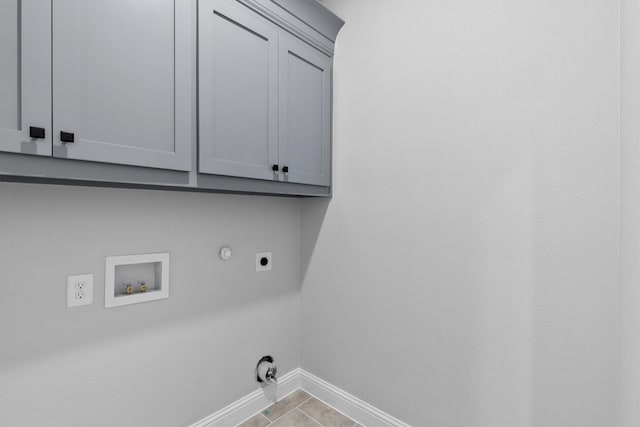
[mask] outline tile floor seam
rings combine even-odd
[[[312,425],[323,427],[327,427],[323,423],[304,410],[302,406],[313,400],[330,409],[331,411],[344,417],[349,421],[354,423],[348,427],[363,427],[357,421],[310,393],[300,387],[275,402],[270,406],[264,409],[245,421],[246,422],[259,415],[259,416],[256,420],[260,419],[267,422],[264,427],[274,426],[284,418],[287,417],[297,417],[301,416],[305,417],[311,421]],[[299,402],[297,406],[293,407],[272,421],[271,418],[264,413],[268,409],[280,402],[283,399],[292,395],[299,391],[307,395],[306,399]],[[239,423],[236,427],[240,427]]]
[[[305,403],[313,398],[313,396],[311,395],[308,396],[310,397],[305,400],[301,402],[300,403],[300,404],[295,407],[298,408]]]
[[[281,419],[289,415],[294,411],[298,411],[305,415],[310,419],[317,424],[322,427],[326,427],[325,426],[301,410],[297,407],[294,407],[289,411],[266,426],[264,427],[269,427],[277,422]]]
[[[350,420],[354,421],[354,423],[352,427],[354,427],[359,424],[358,421],[353,420],[353,418],[352,418],[346,414],[345,414],[331,405],[326,402],[315,396],[311,395],[311,396],[307,401],[313,398],[327,406],[336,412],[342,415]],[[304,402],[300,404],[302,405]],[[300,410],[303,412],[305,411]]]
[[[260,412],[258,412],[236,425],[235,427],[239,427],[241,426],[250,420],[256,417],[256,416],[260,416],[265,419],[267,420],[268,424],[263,427],[268,427],[272,423],[267,417],[263,415],[261,410]]]
[[[297,408],[293,408],[293,409],[285,413],[279,417],[272,421],[271,421],[269,425],[273,424],[278,421],[282,418],[289,414],[291,411],[296,409]],[[268,417],[267,419],[269,419]]]
[[[299,407],[295,409],[297,409],[301,412],[307,416],[311,419],[319,424],[324,427],[324,426],[321,422],[317,420],[309,414],[304,411],[304,410]]]
[[[276,419],[272,421],[270,425],[276,422],[298,408],[299,404],[298,406],[294,407]],[[301,401],[300,405],[311,399],[314,396],[309,395],[309,397],[302,402]],[[261,416],[262,415],[270,421],[270,419],[262,414],[261,412]],[[288,396],[298,390],[295,390],[295,391],[286,396]],[[278,402],[276,400],[276,402],[274,404]],[[267,408],[264,409],[268,409],[268,406]]]
[[[296,409],[304,414],[311,419],[319,424],[324,427],[324,425],[319,421],[314,418],[310,415],[305,412],[298,406]]]
[[[301,405],[302,405],[313,398],[313,396],[309,394],[309,397],[294,408],[291,410],[299,409]],[[302,412],[304,413],[305,412],[301,410],[301,412]],[[308,415],[307,413],[306,415]]]
[[[266,419],[269,424],[268,424],[264,427],[267,427],[272,424],[270,420],[260,412],[256,415],[260,415],[262,418]],[[247,421],[252,418],[254,417],[252,417],[247,420]]]
[[[313,396],[307,392],[305,391],[309,396],[309,397],[300,403],[296,408],[301,405],[303,404],[314,397],[315,396]],[[299,389],[299,390],[303,390],[304,391],[303,389]]]
[[[279,417],[272,421],[262,412],[284,399],[292,395],[297,391],[300,390],[306,393],[309,397],[307,397],[303,402],[299,403],[302,404],[313,398],[313,396],[301,388],[298,388],[293,391],[282,397],[275,402],[271,405],[265,408],[262,411],[258,412],[270,422],[269,426],[270,425],[276,422],[294,410],[297,409],[297,406],[292,408],[288,411]]]
[[[294,408],[297,410],[308,417],[310,419],[319,425],[319,426],[323,427],[325,426],[318,421],[309,415],[307,414],[299,408]]]

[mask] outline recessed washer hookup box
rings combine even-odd
[[[169,253],[116,256],[106,257],[105,282],[105,307],[110,308],[119,306],[139,303],[168,298],[169,294]]]

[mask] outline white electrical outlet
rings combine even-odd
[[[269,252],[256,253],[256,272],[268,271],[272,269],[272,254],[273,253]]]
[[[94,274],[85,274],[83,275],[78,275],[68,276],[67,283],[67,308],[84,305],[89,305],[93,303]]]

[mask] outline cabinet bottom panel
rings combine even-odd
[[[0,153],[0,182],[21,182],[68,185],[148,189],[175,191],[212,192],[282,196],[325,197],[332,195],[330,187],[308,185],[215,175],[205,175],[187,172],[82,161],[58,159],[9,153]]]

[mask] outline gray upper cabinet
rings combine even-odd
[[[289,172],[284,177],[291,182],[327,186],[331,185],[331,59],[311,46],[291,36],[283,35],[280,39],[280,81],[279,86],[280,98],[280,135],[280,161]]]
[[[314,185],[327,187],[331,185],[331,57],[290,33],[276,23],[282,23],[260,7],[262,3],[251,3],[255,11],[234,0],[199,0],[199,172],[204,173]],[[258,11],[265,12],[263,17]]]
[[[336,37],[344,22],[315,0],[0,0],[0,181],[52,182],[64,184],[93,185],[304,196],[329,196],[331,192],[331,108],[333,55]]]
[[[262,179],[274,179],[272,165],[278,162],[278,103],[278,33],[275,27],[244,6],[238,3],[221,0],[200,0],[199,13],[199,172]]]
[[[0,151],[47,156],[51,156],[51,0],[2,0],[0,4]]]
[[[188,66],[176,60],[182,49],[189,50],[189,37],[181,36],[180,28],[189,27],[190,17],[184,6],[189,2],[174,0],[53,0],[53,153],[55,157],[188,171],[191,167],[191,141],[183,137],[181,129],[190,126],[190,109],[185,110],[183,99],[189,96],[189,86],[183,83],[190,78]]]

